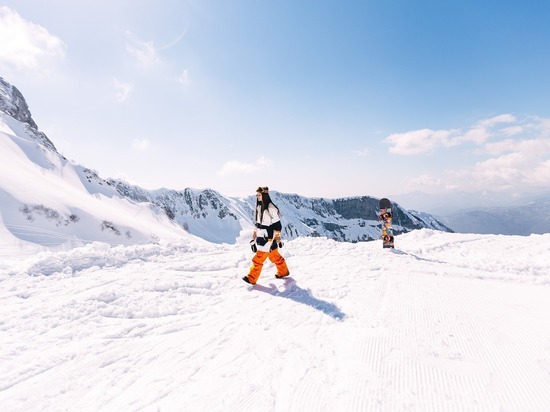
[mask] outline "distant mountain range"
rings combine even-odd
[[[25,242],[50,246],[82,243],[97,240],[114,244],[127,243],[141,243],[185,236],[191,234],[212,242],[233,243],[250,235],[255,197],[239,198],[225,196],[211,189],[187,189],[179,191],[167,189],[147,190],[120,180],[102,178],[92,169],[72,163],[62,156],[44,133],[40,132],[29,111],[26,101],[17,88],[0,78],[0,232],[11,236],[12,243]],[[354,242],[378,239],[380,231],[377,219],[378,199],[369,195],[337,199],[309,198],[295,194],[272,192],[273,199],[282,211],[285,238],[292,239],[301,236],[323,236],[339,241]],[[510,211],[497,208],[468,210],[445,216],[427,213],[428,209],[407,210],[399,205],[411,200],[394,196],[394,226],[397,233],[426,228],[447,231],[467,231],[481,233],[525,234],[549,231],[548,214],[549,202],[532,203],[530,207],[515,207]]]
[[[460,233],[472,233],[518,235],[550,233],[550,191],[526,192],[513,195],[492,191],[483,191],[474,193],[460,192],[433,194],[418,192],[395,196],[397,200],[408,207],[421,208],[436,217],[438,221]]]
[[[256,200],[255,196],[244,198],[226,197],[210,189],[200,191],[189,189],[178,191],[164,189],[148,191],[121,181],[110,179],[103,182],[115,188],[120,195],[140,203],[147,202],[161,207],[169,218],[190,232],[210,241],[233,243],[244,227],[251,224]],[[378,199],[366,196],[337,199],[309,198],[294,194],[287,194],[271,191],[271,196],[274,202],[282,211],[283,231],[285,238],[291,239],[301,236],[323,236],[339,241],[354,242],[378,239],[381,234],[377,218]],[[429,228],[446,231],[452,231],[430,216],[407,211],[396,204],[394,215],[394,226],[397,234],[423,228]],[[103,181],[96,174],[89,178],[99,182]]]
[[[466,233],[501,234],[508,235],[524,235],[550,233],[550,200],[544,200],[542,199],[514,207],[498,207],[465,211],[452,214],[448,216],[439,216],[438,220],[451,227],[457,232]]]
[[[487,190],[475,192],[455,191],[442,190],[441,192],[429,193],[419,191],[391,196],[405,207],[424,211],[433,215],[440,216],[447,216],[457,213],[461,213],[472,210],[489,210],[495,208],[511,208],[520,206],[543,200],[550,200],[550,184],[548,189],[536,191],[526,191],[513,193]]]

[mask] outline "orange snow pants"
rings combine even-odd
[[[286,276],[289,272],[286,262],[282,255],[278,251],[278,249],[275,249],[268,252],[257,251],[252,261],[252,265],[249,272],[248,277],[251,283],[254,284],[256,283],[260,275],[263,265],[264,261],[268,258],[277,268],[277,275]]]

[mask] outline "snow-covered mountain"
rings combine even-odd
[[[441,216],[437,219],[457,232],[464,233],[498,234],[511,235],[525,235],[550,233],[550,199],[541,199],[513,207],[498,207],[469,210],[452,214],[447,216]]]
[[[12,246],[27,242],[47,246],[76,245],[96,240],[114,244],[146,243],[166,238],[173,239],[191,234],[215,243],[233,243],[242,236],[248,236],[251,230],[255,196],[244,198],[227,197],[213,190],[186,189],[181,191],[167,189],[147,190],[119,180],[102,178],[94,170],[72,163],[60,154],[46,135],[38,130],[24,98],[17,88],[0,78],[0,230],[7,231],[12,235]],[[366,196],[341,199],[308,198],[294,194],[272,192],[274,201],[282,211],[286,239],[293,239],[302,236],[321,236],[340,241],[354,242],[377,239],[380,233],[376,214],[378,199]],[[393,217],[397,234],[423,228],[451,231],[431,216],[408,212],[397,204]]]
[[[507,192],[485,190],[476,192],[456,191],[442,191],[439,193],[429,193],[418,191],[393,196],[394,199],[409,209],[421,210],[436,216],[445,216],[466,211],[466,210],[483,209],[498,207],[515,207],[534,200],[541,194],[537,193],[518,193],[511,195]]]
[[[170,218],[190,232],[210,241],[232,243],[243,229],[243,220],[250,223],[256,199],[255,195],[245,198],[234,198],[226,197],[213,190],[200,190],[187,189],[180,191],[161,189],[154,191],[148,191],[121,181],[107,179],[107,184],[115,187],[120,194],[137,202],[149,202],[162,208]],[[293,239],[301,236],[326,237],[334,240],[352,242],[379,239],[380,231],[377,219],[378,199],[366,196],[337,199],[308,198],[295,194],[287,194],[271,191],[272,199],[282,212],[285,239]],[[446,231],[451,231],[431,216],[406,211],[398,205],[394,216],[394,225],[398,233],[408,232],[415,229],[428,228]],[[96,174],[95,179],[101,180]]]
[[[434,194],[418,192],[395,196],[397,200],[408,207],[417,207],[430,213],[430,217],[434,217],[440,222],[454,231],[461,233],[470,233],[520,235],[539,234],[550,232],[550,192],[544,191],[519,193],[514,196],[499,192],[487,191],[472,193],[463,192]]]

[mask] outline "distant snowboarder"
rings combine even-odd
[[[257,194],[257,202],[255,210],[255,223],[256,227],[253,233],[252,250],[256,252],[248,275],[241,278],[246,282],[252,284],[256,284],[261,272],[264,261],[268,258],[272,263],[276,265],[277,271],[275,277],[279,278],[283,278],[289,275],[289,271],[285,260],[278,250],[282,246],[280,234],[282,229],[278,207],[271,200],[268,187],[260,187],[256,190]]]

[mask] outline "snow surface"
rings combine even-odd
[[[322,238],[301,238],[288,242],[281,250],[290,267],[292,279],[275,280],[273,265],[267,263],[257,286],[246,285],[240,278],[246,274],[252,254],[244,239],[236,245],[213,244],[190,237],[174,242],[119,246],[96,242],[64,251],[0,248],[0,410],[9,411],[550,411],[550,234],[525,237],[457,234],[420,230],[396,237],[396,251],[382,249],[381,242],[340,243]]]

